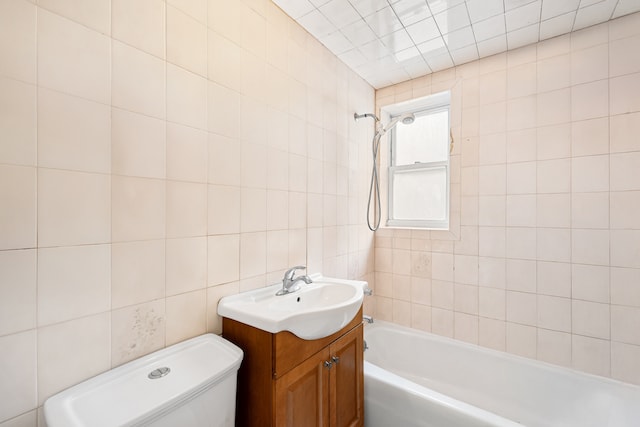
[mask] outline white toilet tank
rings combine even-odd
[[[233,427],[235,420],[235,407],[237,374],[243,355],[242,350],[217,335],[206,334],[158,351],[99,375],[49,398],[43,405],[47,427],[113,427],[130,426],[175,427]]]

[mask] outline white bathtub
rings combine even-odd
[[[368,348],[365,352],[365,423],[366,427],[413,426],[454,427],[496,426],[561,427],[640,427],[640,387],[598,377],[492,350],[376,320],[365,328],[365,338]]]

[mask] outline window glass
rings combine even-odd
[[[448,159],[448,146],[447,142],[449,137],[448,110],[440,110],[416,115],[415,121],[411,124],[406,125],[401,122],[396,125],[394,138],[395,140],[394,165],[404,165],[413,164],[417,162],[426,163],[424,162],[445,161]]]
[[[398,220],[422,220],[427,219],[437,221],[445,221],[447,214],[447,202],[446,193],[447,183],[446,168],[441,167],[437,168],[418,169],[399,171],[393,174],[393,208],[394,218]]]

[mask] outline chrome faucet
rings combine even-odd
[[[287,270],[284,275],[282,282],[283,286],[281,290],[277,292],[277,296],[285,295],[296,291],[300,289],[299,281],[303,281],[307,284],[312,283],[312,280],[306,275],[294,277],[297,270],[306,269],[306,266],[296,266]]]

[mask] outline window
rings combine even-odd
[[[445,230],[449,228],[450,127],[449,117],[449,93],[445,92],[383,109],[392,119],[402,114],[413,113],[416,119],[410,124],[398,123],[391,131],[390,139],[389,186],[388,226],[440,229]]]

